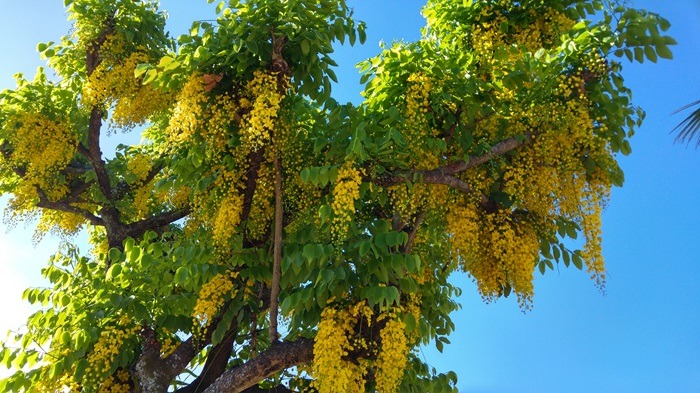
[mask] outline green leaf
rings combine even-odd
[[[413,314],[409,313],[406,313],[403,318],[403,320],[406,326],[406,330],[408,334],[409,333],[413,332],[416,328],[416,320]]]
[[[563,244],[560,244],[560,245],[562,252],[563,261],[565,266],[568,267],[569,267],[571,259],[570,254],[565,248]]]
[[[358,25],[357,30],[359,36],[359,40],[360,44],[364,44],[366,41],[367,35],[366,37],[365,24],[364,22],[360,22]]]
[[[189,271],[186,267],[182,266],[176,270],[176,272],[174,278],[174,282],[177,284],[181,285],[186,283],[189,277]]]
[[[644,51],[647,58],[654,63],[658,62],[657,61],[657,55],[652,46],[648,45],[644,47]]]
[[[122,270],[122,263],[116,263],[111,265],[106,274],[106,278],[109,280],[113,280],[119,276],[121,274]]]
[[[303,39],[301,43],[301,48],[303,55],[308,55],[310,51],[310,44],[309,40],[305,39]]]
[[[658,56],[664,59],[673,59],[673,54],[669,47],[664,44],[660,44],[656,46],[656,52]]]
[[[309,182],[310,178],[310,170],[309,168],[305,168],[300,172],[300,176],[303,182]]]
[[[583,268],[583,260],[581,256],[578,251],[573,254],[573,259],[572,261],[574,265],[577,269],[582,270]]]
[[[367,255],[371,247],[371,240],[365,240],[361,242],[360,241],[359,252],[360,256],[363,257]]]
[[[326,70],[326,72],[328,75],[328,76],[333,82],[338,83],[338,81],[337,77],[335,73],[332,69],[331,69],[330,68]]]
[[[326,222],[330,217],[332,213],[332,209],[331,209],[330,205],[324,204],[319,207],[319,217],[322,223]]]

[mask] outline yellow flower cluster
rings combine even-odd
[[[152,190],[148,187],[143,186],[137,189],[134,194],[133,199],[133,206],[132,206],[135,210],[136,217],[134,218],[141,219],[147,217],[150,211],[149,206],[149,202],[152,195]]]
[[[534,53],[541,48],[550,48],[558,43],[560,36],[571,28],[575,24],[574,20],[569,18],[565,13],[556,10],[552,8],[547,8],[546,12],[531,11],[528,15],[531,21],[525,26],[516,28],[512,34],[513,38],[518,44],[523,46],[529,51]]]
[[[383,317],[389,318],[380,333],[381,347],[375,363],[375,370],[376,390],[379,392],[396,392],[399,386],[405,370],[408,358],[409,349],[406,334],[406,326],[402,319],[398,318],[392,314],[382,314],[379,320]]]
[[[539,240],[533,226],[527,222],[516,219],[511,211],[503,210],[487,214],[472,207],[456,207],[448,218],[448,226],[451,236],[451,242],[454,253],[453,258],[472,276],[485,300],[490,301],[500,296],[504,287],[510,286],[517,295],[521,307],[529,308],[534,293],[532,284],[534,267],[539,255]]]
[[[588,197],[585,201],[582,209],[585,214],[581,224],[586,241],[582,254],[586,263],[587,271],[600,289],[604,288],[606,280],[606,272],[604,260],[602,254],[602,223],[601,218],[602,212],[602,208],[609,195],[610,190],[610,186],[604,182],[590,184]]]
[[[246,224],[247,235],[251,238],[255,239],[263,235],[268,231],[270,223],[274,215],[274,207],[273,203],[274,197],[274,184],[275,178],[273,166],[268,163],[265,165],[261,165],[258,172],[258,177],[255,192],[252,203],[248,222]]]
[[[190,187],[185,186],[181,186],[181,187],[174,191],[170,196],[169,201],[174,207],[179,208],[186,206],[189,202],[193,191]]]
[[[595,51],[590,53],[584,61],[584,69],[599,77],[607,75],[610,70],[609,65],[606,60],[598,51]]]
[[[475,53],[484,63],[491,64],[493,61],[493,56],[495,49],[503,44],[506,40],[506,34],[501,30],[500,26],[508,21],[503,15],[497,15],[491,18],[487,18],[492,11],[491,7],[485,7],[480,18],[489,20],[483,20],[473,26],[471,37],[471,43]]]
[[[315,340],[312,373],[315,379],[313,385],[319,393],[352,392],[360,393],[365,391],[365,383],[364,378],[367,372],[367,368],[345,359],[358,343],[351,342],[350,335],[354,334],[354,328],[358,318],[365,318],[368,325],[371,320],[373,313],[365,303],[361,302],[350,308],[339,311],[332,307],[327,307],[322,311],[321,320]],[[361,338],[360,346],[366,347],[367,343]]]
[[[431,186],[423,183],[414,183],[411,188],[405,184],[401,184],[387,188],[391,203],[401,220],[407,220],[414,215],[424,209],[429,199],[434,200],[438,198],[430,198],[433,190]],[[445,204],[444,199],[437,204]],[[441,188],[435,187],[436,191]]]
[[[146,217],[150,211],[149,202],[151,201],[153,180],[147,183],[145,181],[152,168],[152,160],[146,154],[138,153],[128,158],[127,169],[128,173],[134,174],[136,178],[132,183],[134,186],[135,191],[133,197],[133,209],[137,219]]]
[[[115,374],[110,376],[101,384],[99,388],[98,393],[128,393],[132,391],[131,386],[131,376],[129,372],[120,368]]]
[[[97,342],[87,357],[88,365],[85,371],[85,376],[84,380],[89,384],[101,385],[112,371],[116,357],[123,349],[124,344],[129,340],[136,336],[139,329],[137,325],[127,316],[122,316],[116,326],[109,327],[102,332]]]
[[[213,225],[213,231],[212,238],[215,245],[220,246],[226,246],[232,235],[236,233],[236,228],[240,221],[243,205],[243,197],[234,192],[231,193],[231,194],[221,200]]]
[[[91,248],[90,252],[94,259],[99,260],[105,260],[109,250],[109,245],[107,241],[106,233],[104,227],[98,226],[88,226],[88,241]]]
[[[137,153],[127,159],[127,172],[136,176],[136,183],[142,182],[146,178],[152,167],[152,160],[146,155],[141,153]]]
[[[426,76],[422,74],[411,74],[408,79],[408,86],[405,95],[404,123],[403,136],[408,142],[408,152],[407,159],[412,165],[418,169],[434,169],[438,164],[438,159],[436,153],[426,148],[426,138],[434,134],[427,120],[426,115],[431,109],[430,106],[429,96],[433,89],[432,81]]]
[[[566,14],[549,7],[530,11],[522,16],[519,3],[506,1],[496,5],[484,6],[472,28],[469,38],[473,50],[481,65],[480,72],[476,77],[486,81],[498,81],[512,70],[526,53],[533,53],[541,49],[548,49],[561,44],[561,37],[574,25],[575,21],[567,17]],[[495,93],[496,97],[503,99],[513,98],[514,92],[504,87]],[[512,14],[519,14],[520,20],[516,21]]]
[[[265,145],[270,143],[280,107],[285,94],[280,92],[277,74],[261,71],[255,71],[253,79],[249,81],[246,87],[246,91],[252,101],[250,110],[244,117],[244,125],[241,130],[242,137],[244,144],[254,151]]]
[[[16,131],[11,134],[10,140],[14,150],[11,158],[14,165],[25,168],[24,183],[27,187],[27,197],[36,195],[35,187],[41,188],[49,200],[56,201],[65,195],[68,190],[67,186],[59,181],[58,172],[64,168],[71,160],[77,148],[78,138],[67,121],[62,119],[52,119],[40,113],[22,113],[11,119],[17,126]]]
[[[36,244],[40,241],[44,234],[50,232],[54,235],[64,238],[67,238],[76,234],[77,234],[85,223],[85,218],[77,214],[55,210],[43,209],[41,213],[41,217],[37,225],[33,240]]]
[[[119,58],[123,58],[127,48],[127,41],[125,36],[121,34],[109,34],[100,48],[100,57],[106,62],[113,64],[117,62]]]
[[[171,140],[175,144],[179,144],[191,140],[204,123],[206,104],[208,97],[205,82],[201,74],[193,74],[184,85],[177,97],[176,102],[167,130]]]
[[[362,301],[342,310],[329,306],[323,310],[314,346],[314,360],[311,372],[314,378],[313,387],[320,392],[365,392],[365,379],[369,368],[373,367],[377,392],[393,392],[397,391],[407,363],[409,348],[405,325],[402,319],[397,317],[398,309],[393,312],[388,311],[376,316],[366,302]],[[373,325],[380,326],[384,322],[380,332],[380,342],[367,342],[367,333],[361,329],[372,329]],[[374,361],[361,356],[357,359],[350,360],[350,354],[355,351],[359,351],[374,358]]]
[[[160,357],[165,358],[172,354],[179,345],[180,341],[176,335],[173,332],[166,328],[163,328],[159,334],[159,338],[161,346],[161,352]]]
[[[455,205],[447,216],[447,224],[451,237],[451,243],[453,250],[459,258],[461,263],[472,260],[477,260],[481,255],[480,241],[481,233],[480,212],[473,204],[463,205]]]
[[[72,375],[65,373],[57,378],[46,378],[36,381],[28,388],[27,393],[61,393],[65,392],[76,393],[81,391],[78,384],[74,380]],[[45,366],[44,368],[46,372],[50,372],[51,366]]]
[[[605,141],[595,135],[586,97],[576,97],[563,104],[554,103],[535,107],[526,120],[540,131],[532,142],[520,150],[504,177],[505,183],[504,191],[515,198],[518,205],[535,214],[540,220],[537,224],[547,232],[554,233],[553,218],[560,216],[581,224],[585,238],[584,255],[589,272],[598,286],[604,285],[604,266],[600,244],[601,212],[610,192],[611,182],[600,170],[590,174],[583,163],[582,158],[614,166],[614,159]]]
[[[101,108],[115,106],[112,115],[112,120],[116,126],[129,129],[144,122],[153,114],[164,109],[168,103],[168,95],[150,85],[142,85],[141,80],[134,76],[134,71],[138,65],[149,61],[149,55],[136,51],[121,61],[115,60],[115,62],[103,61],[88,78],[83,86],[82,95],[83,105],[88,108],[101,107]]]
[[[585,84],[583,78],[578,74],[572,74],[570,75],[560,75],[556,93],[561,96],[567,98],[573,96],[574,98],[585,99]]]
[[[193,312],[194,326],[194,334],[199,337],[205,332],[217,314],[227,298],[233,296],[232,292],[234,288],[234,279],[238,276],[238,272],[229,271],[229,272],[218,274],[201,287]]]
[[[341,241],[346,236],[355,211],[355,201],[359,200],[360,194],[359,189],[362,182],[361,172],[355,168],[353,162],[349,162],[338,169],[337,179],[333,189],[333,200],[331,207],[334,214],[332,230],[332,236],[335,241]]]
[[[134,79],[139,85],[127,95],[122,96],[117,102],[112,113],[112,120],[115,126],[128,130],[132,129],[136,126],[145,123],[150,117],[163,111],[168,105],[170,100],[169,95],[150,84],[146,85],[141,85],[139,79]]]
[[[204,138],[206,138],[209,147],[216,153],[223,151],[227,146],[227,141],[229,137],[229,128],[232,123],[236,122],[237,118],[238,105],[234,97],[230,94],[224,93],[216,96],[213,104],[208,113],[208,125],[202,131]]]

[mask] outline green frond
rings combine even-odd
[[[672,130],[672,132],[678,132],[673,142],[677,142],[689,144],[694,139],[696,143],[696,149],[700,144],[700,100],[697,100],[674,111],[674,114],[696,106],[699,106]]]

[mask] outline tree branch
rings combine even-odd
[[[302,338],[294,341],[278,342],[272,345],[270,348],[244,364],[227,370],[220,378],[205,391],[205,393],[236,393],[241,392],[256,385],[260,381],[279,371],[283,370],[296,365],[307,363],[313,360],[313,339]]]
[[[127,225],[125,232],[126,236],[130,236],[135,238],[138,237],[147,231],[156,229],[169,224],[185,217],[191,212],[189,206],[184,208],[168,211],[150,217]]]
[[[35,186],[39,200],[36,207],[76,214],[82,216],[92,224],[98,226],[104,225],[103,220],[87,210],[72,206],[70,200],[52,201],[48,198],[43,190],[39,186]],[[70,196],[72,198],[76,198],[83,191],[89,187],[89,183],[82,183],[78,189],[73,191]],[[16,175],[23,179],[26,177],[26,171],[21,168],[12,166],[12,170]],[[3,144],[0,150],[5,159],[9,161],[12,158],[10,153]]]
[[[471,187],[465,182],[455,177],[455,175],[477,166],[481,165],[497,157],[505,154],[531,141],[532,135],[526,135],[524,138],[512,137],[495,144],[487,153],[479,156],[472,156],[467,160],[461,160],[430,170],[403,170],[396,174],[384,176],[374,182],[383,186],[392,186],[406,181],[406,179],[417,177],[421,178],[424,182],[434,184],[444,184],[464,192],[469,193],[473,191]]]
[[[49,201],[44,192],[37,187],[37,191],[39,195],[39,202],[37,203],[37,207],[70,213],[79,215],[83,217],[93,225],[98,226],[103,226],[104,222],[101,218],[96,216],[87,210],[82,209],[71,205],[69,203],[60,201],[55,202]]]
[[[187,386],[177,390],[176,393],[200,393],[204,391],[225,372],[229,360],[233,351],[233,345],[237,336],[236,332],[239,326],[234,322],[227,332],[223,340],[212,348],[208,354],[207,359],[201,372],[195,380]]]
[[[425,212],[421,211],[418,215],[415,220],[412,228],[410,228],[409,237],[404,249],[404,253],[410,254],[413,245],[418,231],[423,222],[425,216]]]
[[[255,151],[251,151],[248,155],[249,166],[245,176],[246,180],[245,185],[242,191],[243,195],[243,206],[241,214],[241,223],[247,220],[251,210],[253,198],[257,185],[257,181],[259,174],[259,169],[264,156],[262,149]]]
[[[282,171],[279,151],[274,161],[275,177],[275,213],[274,234],[273,265],[270,299],[270,312],[269,339],[272,344],[279,339],[278,330],[278,301],[280,289],[283,234],[283,212],[282,179]]]
[[[129,184],[122,182],[116,186],[112,193],[112,197],[115,201],[120,200],[127,194],[132,191],[135,185],[143,185],[147,184],[153,180],[160,172],[164,168],[163,164],[161,160],[156,160],[156,164],[152,166],[144,179],[140,181]]]
[[[86,157],[92,166],[95,172],[100,190],[106,199],[113,202],[112,196],[110,179],[105,167],[105,163],[102,159],[102,153],[100,147],[100,137],[102,122],[102,111],[98,108],[93,108],[90,116],[88,132],[88,143],[87,150],[83,153],[87,153]]]

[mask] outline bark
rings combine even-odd
[[[256,386],[261,380],[272,375],[277,372],[293,366],[310,362],[313,358],[313,339],[302,338],[294,341],[279,342],[275,343],[268,349],[246,363],[228,370],[213,384],[209,388],[205,390],[205,393],[235,393],[242,392],[249,388]]]
[[[282,248],[283,238],[283,225],[282,170],[279,154],[275,160],[274,164],[275,170],[275,215],[274,232],[273,267],[270,298],[270,317],[269,338],[271,343],[275,342],[279,339],[278,332],[278,301],[280,289]]]
[[[102,153],[100,147],[100,136],[102,124],[102,118],[103,114],[101,110],[97,108],[93,108],[90,115],[88,131],[88,144],[85,158],[89,161],[95,172],[99,188],[103,195],[108,201],[112,202],[112,189],[109,176],[105,167],[105,163],[102,159]],[[85,151],[79,148],[79,152]]]
[[[210,352],[200,375],[189,385],[181,389],[177,390],[177,393],[200,393],[204,391],[223,374],[226,369],[229,360],[233,351],[233,347],[236,337],[236,333],[238,326],[234,323],[227,333],[223,341],[213,347]]]
[[[125,226],[127,235],[136,238],[142,235],[149,230],[154,230],[174,222],[187,216],[190,212],[189,207],[165,212],[150,217],[143,220],[132,223]]]
[[[244,222],[248,219],[252,205],[253,198],[257,185],[257,181],[259,174],[259,169],[264,157],[264,153],[262,149],[257,151],[251,151],[248,155],[247,160],[249,163],[248,169],[245,175],[245,186],[241,191],[243,195],[243,206],[241,214],[240,221]]]

